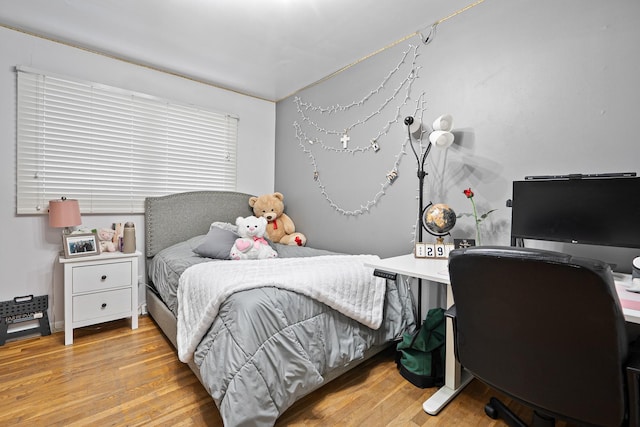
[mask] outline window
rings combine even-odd
[[[44,74],[24,67],[18,67],[17,158],[17,214],[47,213],[47,201],[64,197],[78,199],[82,213],[143,213],[144,198],[186,191],[207,190],[236,190],[236,148],[238,119],[227,114],[209,111],[198,107],[182,105],[150,96],[93,83],[78,81],[69,78]]]

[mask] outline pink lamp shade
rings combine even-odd
[[[70,227],[80,225],[82,224],[79,205],[78,201],[64,198],[57,200],[53,200],[49,201],[49,225],[52,227]]]

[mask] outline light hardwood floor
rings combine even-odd
[[[190,369],[179,361],[174,349],[150,317],[142,316],[138,330],[131,331],[128,321],[122,320],[76,330],[73,345],[64,347],[64,334],[60,332],[49,336],[17,340],[0,347],[0,426],[222,426],[222,422],[214,403]],[[278,421],[278,426],[504,426],[503,422],[492,420],[484,415],[483,406],[491,395],[501,396],[475,380],[436,417],[423,412],[421,404],[437,389],[419,389],[404,380],[397,372],[391,351],[386,351],[295,403]],[[527,421],[531,412],[510,402]]]

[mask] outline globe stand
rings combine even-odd
[[[454,212],[447,206],[440,204],[435,205],[430,201],[426,207],[420,209],[420,226],[419,241],[415,245],[414,257],[419,258],[425,258],[444,259],[448,258],[449,252],[454,249],[454,244],[445,244],[444,241],[445,236],[450,236],[450,231],[455,224],[456,217]],[[437,232],[431,229],[427,221],[428,212],[430,208],[434,208],[439,207],[451,211],[449,221],[450,223],[446,225],[446,229],[441,232]],[[422,231],[423,229],[436,238],[434,243],[426,243],[422,241]]]

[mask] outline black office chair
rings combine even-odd
[[[455,304],[446,313],[453,319],[456,357],[462,366],[483,382],[534,410],[533,425],[553,426],[556,418],[581,425],[608,426],[638,426],[640,357],[630,350],[623,315],[609,266],[601,261],[573,257],[562,253],[515,247],[475,247],[451,251],[449,269]],[[527,426],[498,399],[491,398],[484,411],[493,419],[502,418],[510,426]]]

